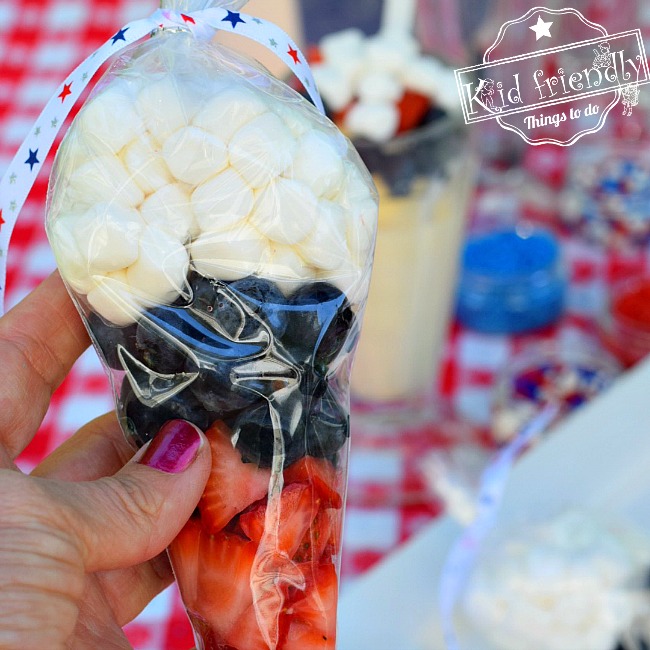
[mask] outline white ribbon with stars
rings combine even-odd
[[[194,32],[199,38],[209,35],[210,30],[221,30],[240,34],[265,46],[282,60],[301,82],[317,108],[324,114],[324,108],[306,59],[301,51],[285,32],[273,23],[245,14],[217,7],[186,13],[181,13],[159,9],[147,18],[132,21],[120,29],[76,68],[59,87],[54,95],[48,102],[15,155],[0,182],[0,317],[4,312],[4,302],[6,278],[6,261],[10,238],[19,214],[34,184],[43,162],[46,158],[65,119],[94,75],[107,60],[128,46],[160,29],[180,28]]]
[[[477,513],[475,518],[452,547],[444,563],[439,583],[439,609],[446,650],[460,650],[454,624],[454,614],[457,603],[462,593],[474,565],[482,544],[495,523],[510,473],[516,459],[529,443],[546,430],[562,411],[560,404],[550,402],[515,436],[511,442],[498,452],[494,459],[488,464],[481,477],[477,503]]]

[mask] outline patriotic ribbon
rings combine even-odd
[[[42,164],[53,145],[55,139],[66,118],[93,76],[106,61],[128,46],[161,29],[180,29],[193,32],[198,38],[209,38],[215,30],[237,33],[261,44],[278,56],[301,82],[317,108],[324,114],[324,107],[305,57],[298,47],[283,30],[271,22],[242,13],[216,7],[187,13],[158,9],[149,17],[130,22],[120,29],[76,68],[57,89],[56,93],[48,102],[15,155],[0,182],[0,317],[4,312],[7,252],[11,235],[19,214],[34,184]]]
[[[482,474],[478,497],[476,517],[452,547],[444,563],[439,584],[439,608],[446,650],[460,650],[453,620],[455,607],[461,595],[483,542],[495,523],[508,479],[512,468],[517,457],[529,443],[546,430],[561,412],[561,405],[554,403],[549,403],[519,432],[515,438],[498,453]]]

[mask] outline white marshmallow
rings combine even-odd
[[[80,111],[75,121],[75,126],[82,131],[89,140],[95,140],[108,147],[112,153],[117,153],[143,130],[142,121],[134,106],[134,99],[127,85],[121,82],[114,82],[88,101]]]
[[[376,71],[369,73],[362,78],[357,87],[357,94],[360,101],[369,103],[378,102],[396,102],[402,97],[404,90],[403,86],[394,74],[384,71]]]
[[[254,207],[250,219],[252,224],[262,233],[275,242],[289,245],[296,244],[307,236],[314,228],[318,211],[317,200],[308,186],[300,181],[281,177],[257,193]]]
[[[94,287],[87,295],[88,302],[94,311],[111,323],[118,326],[125,326],[137,321],[142,309],[142,303],[133,293],[127,280],[125,271],[119,271],[103,277],[96,277],[97,281]]]
[[[345,117],[344,126],[353,136],[366,138],[375,142],[382,142],[391,138],[397,131],[399,124],[399,111],[394,104],[385,102],[379,103],[372,103],[358,102],[352,106]]]
[[[336,287],[345,294],[350,302],[355,303],[365,299],[367,288],[363,277],[370,272],[350,261],[335,270],[319,270],[316,275],[317,279],[325,281]]]
[[[279,115],[294,137],[298,139],[313,128],[313,123],[305,116],[301,110],[296,110],[295,104],[286,104],[278,101],[275,111]]]
[[[367,39],[365,50],[366,57],[364,64],[368,70],[377,71],[382,70],[400,75],[405,67],[417,54],[419,47],[416,39],[408,35],[398,35],[382,33]]]
[[[181,184],[173,183],[164,186],[146,198],[140,208],[141,216],[147,224],[167,230],[179,241],[185,242],[198,231],[190,202],[190,194]]]
[[[93,206],[76,220],[74,235],[83,259],[87,261],[87,268],[90,275],[102,275],[123,269],[135,262],[139,254],[139,241],[144,225],[138,210],[114,203],[101,203]]]
[[[334,270],[343,266],[350,258],[346,238],[346,218],[342,208],[337,204],[329,201],[321,200],[318,206],[318,216],[315,227],[311,234],[297,246],[298,251],[304,260],[310,265],[321,269]]]
[[[223,141],[208,132],[193,126],[180,128],[163,143],[163,158],[175,178],[195,187],[216,173],[225,168],[228,163],[228,153],[227,148]]]
[[[254,118],[234,134],[229,143],[229,151],[231,164],[252,188],[262,187],[286,170],[291,165],[296,147],[296,141],[287,127],[277,115],[268,112]]]
[[[325,63],[314,65],[312,69],[313,76],[318,89],[324,101],[332,111],[339,111],[344,109],[354,98],[354,87],[350,78],[339,69],[330,64]]]
[[[89,274],[87,260],[81,253],[77,244],[74,234],[79,219],[79,215],[61,215],[50,222],[47,229],[48,235],[61,276],[70,286],[76,292],[83,295],[87,294],[95,285]]]
[[[207,231],[231,228],[238,222],[248,217],[253,207],[254,195],[252,190],[233,168],[228,168],[209,179],[194,190],[191,197],[191,206],[197,221],[200,231]]]
[[[114,202],[133,207],[139,205],[145,196],[134,180],[128,173],[117,156],[105,155],[88,160],[72,173],[69,180],[69,184],[64,190],[66,195],[65,200],[75,205],[88,206],[98,202]]]
[[[348,208],[351,208],[355,202],[370,199],[377,201],[377,193],[374,187],[374,182],[370,174],[364,166],[356,164],[349,160],[343,160],[345,180],[340,194],[338,200]]]
[[[331,197],[337,192],[343,179],[343,165],[340,152],[336,150],[331,138],[322,132],[313,130],[306,133],[299,141],[290,174],[293,178],[307,184],[317,197]]]
[[[353,262],[363,267],[369,264],[372,251],[374,249],[378,215],[378,203],[370,197],[353,203],[348,212],[349,216],[346,229],[346,240]]]
[[[243,85],[229,87],[210,99],[200,111],[193,117],[192,124],[218,137],[221,141],[228,143],[233,134],[256,117],[267,112],[269,108],[265,101],[256,93],[243,86]]]
[[[192,264],[198,272],[208,277],[229,281],[239,279],[256,272],[259,268],[267,247],[266,239],[254,228],[246,223],[229,230],[203,233],[191,243],[190,249]]]
[[[144,133],[127,145],[122,152],[121,156],[126,169],[132,175],[133,179],[145,194],[149,194],[174,181],[173,177],[161,155],[160,148],[150,135]]]
[[[316,278],[315,269],[311,268],[293,247],[272,243],[267,250],[260,268],[260,274],[267,278],[272,279],[279,287],[284,294],[288,296],[307,281]]]
[[[362,56],[365,46],[366,36],[360,29],[354,28],[349,28],[325,35],[321,40],[319,44],[319,48],[321,55],[325,61],[337,61],[350,58],[358,59]]]
[[[196,108],[193,98],[179,82],[176,77],[164,77],[145,84],[138,94],[136,100],[136,108],[143,120],[146,128],[157,143],[163,144],[170,135],[182,127],[190,123],[193,113]]]
[[[139,256],[136,262],[127,269],[126,277],[134,292],[143,296],[152,302],[165,304],[173,302],[184,288],[189,265],[189,259],[188,252],[180,241],[169,233],[154,226],[146,226],[141,235],[139,245]]]

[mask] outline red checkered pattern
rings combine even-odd
[[[0,3],[0,175],[50,95],[73,67],[131,19],[147,15],[157,7],[155,0],[16,0]],[[609,253],[563,233],[562,240],[571,282],[567,314],[560,324],[534,335],[510,337],[480,335],[453,324],[447,346],[440,381],[440,392],[460,415],[479,427],[479,434],[488,422],[491,397],[496,378],[514,354],[532,342],[544,340],[576,341],[590,339],[597,343],[595,321],[612,281],[626,274],[649,270],[647,251],[626,255]],[[412,456],[405,459],[391,447],[368,454],[353,444],[350,468],[351,505],[347,508],[343,558],[343,586],[391,552],[440,512],[440,504],[425,494]],[[88,420],[114,406],[107,378],[92,350],[83,355],[56,394],[41,430],[19,461],[25,472]],[[14,231],[8,259],[7,305],[15,304],[53,270],[54,262],[43,228],[44,205],[51,155]],[[172,587],[159,596],[127,629],[130,640],[140,650],[183,650],[195,645],[177,591]],[[474,203],[474,221],[488,220],[507,211],[554,223],[554,216],[540,200],[530,202],[525,195],[504,190],[504,183],[487,181]],[[555,187],[561,184],[567,162],[564,148],[538,149],[528,167]],[[468,435],[462,426],[453,430],[448,427],[415,434],[415,445],[448,444],[451,437]]]

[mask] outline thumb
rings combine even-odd
[[[113,476],[86,483],[66,483],[60,497],[65,499],[70,518],[69,524],[77,538],[87,572],[120,568],[135,565],[155,557],[167,547],[191,515],[199,500],[210,472],[210,451],[204,435],[197,427],[183,420],[172,420],[163,425],[156,437],[145,447],[139,451],[127,465]]]

